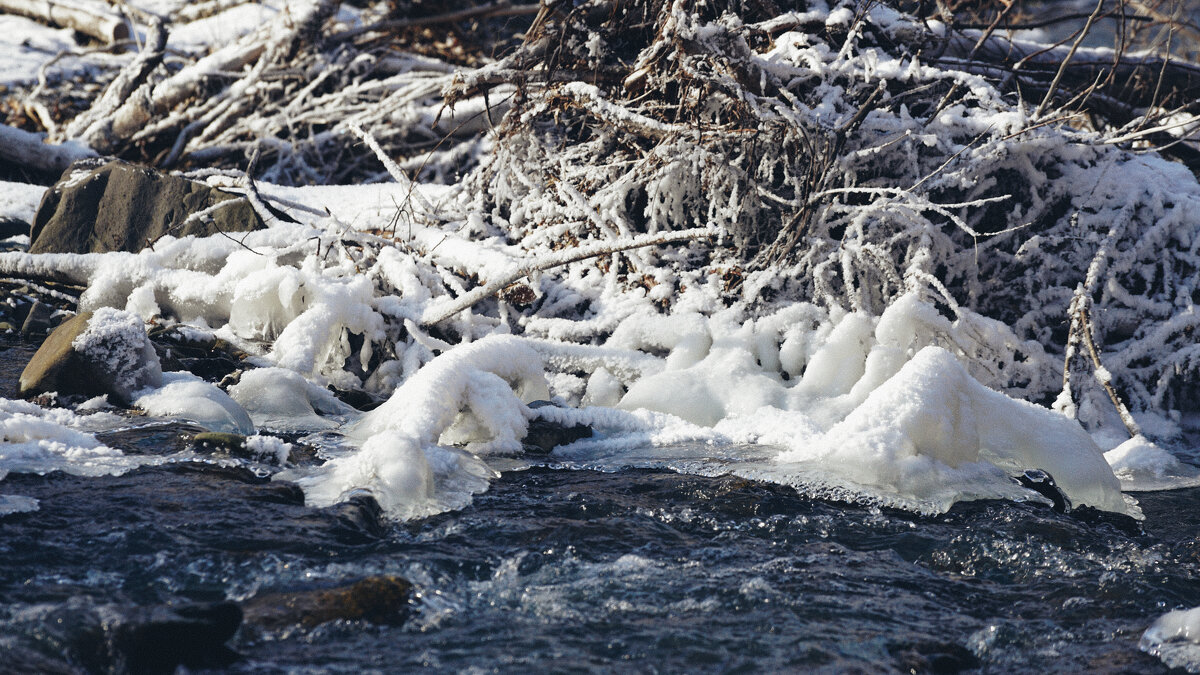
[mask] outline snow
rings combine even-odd
[[[1161,659],[1168,667],[1183,669],[1190,673],[1200,673],[1200,607],[1187,610],[1178,610],[1169,612],[1158,618],[1144,633],[1139,644],[1141,649]]]
[[[0,53],[5,55],[0,61],[0,84],[9,86],[21,83],[36,82],[37,69],[50,58],[61,52],[77,49],[72,30],[48,27],[24,17],[5,14],[0,16]]]
[[[86,327],[72,342],[72,348],[107,377],[111,379],[112,391],[122,400],[130,400],[134,391],[162,385],[163,379],[160,362],[153,345],[147,336],[142,320],[136,315],[121,310],[105,307],[97,310],[89,320]]]
[[[22,183],[0,181],[0,215],[19,219],[32,224],[39,204],[47,188],[41,186]]]

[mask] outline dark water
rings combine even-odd
[[[39,499],[39,512],[0,516],[0,672],[66,672],[170,669],[172,655],[186,655],[195,668],[239,673],[464,671],[483,672],[762,672],[1165,672],[1163,664],[1136,649],[1142,630],[1166,610],[1200,605],[1200,489],[1139,495],[1145,523],[1094,512],[1063,514],[1042,506],[996,502],[965,503],[936,518],[800,498],[791,489],[730,478],[707,478],[644,470],[605,473],[538,468],[505,474],[464,510],[402,525],[384,523],[366,500],[329,509],[308,509],[295,486],[263,480],[244,468],[182,462],[104,478],[10,475],[2,491]],[[104,437],[106,443],[145,452],[172,453],[194,429],[177,425]],[[408,599],[321,594],[362,580],[400,577],[414,584]],[[295,609],[315,597],[335,619],[321,623]],[[245,608],[247,620],[220,649],[232,625],[229,600]],[[166,651],[165,662],[139,660],[139,653]],[[264,605],[282,611],[283,619],[262,620]]]

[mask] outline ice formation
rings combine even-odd
[[[118,427],[123,421],[117,416],[105,412],[82,416],[65,409],[45,409],[31,403],[0,398],[0,480],[10,473],[29,473],[44,474],[56,471],[85,476],[119,475],[146,463],[158,463],[160,458],[128,456],[99,442],[92,432]],[[20,495],[0,495],[0,514],[37,510],[37,501]]]
[[[115,308],[103,307],[98,309],[88,321],[86,328],[72,341],[72,348],[85,357],[90,364],[111,381],[111,388],[118,398],[125,401],[131,400],[135,391],[151,387],[161,386],[163,379],[160,362],[153,345],[147,336],[143,322],[135,315]]]
[[[256,426],[281,431],[318,430],[336,427],[357,412],[351,407],[340,401],[327,390],[315,385],[293,371],[274,367],[251,369],[243,374],[237,384],[229,388],[228,395],[246,411]]]
[[[1156,620],[1144,633],[1139,644],[1141,649],[1160,658],[1168,667],[1183,669],[1190,673],[1200,673],[1200,607],[1187,610],[1180,610],[1169,612]]]
[[[133,404],[150,415],[183,419],[197,423],[209,430],[250,435],[255,433],[255,426],[249,415],[232,398],[219,388],[190,373],[180,372],[163,373],[163,387],[139,390]]]

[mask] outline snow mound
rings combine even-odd
[[[287,431],[313,430],[336,428],[349,416],[358,414],[353,408],[338,400],[328,391],[313,384],[295,372],[280,368],[260,368],[244,372],[237,384],[229,388],[229,396],[244,408],[258,427]]]
[[[1183,463],[1168,451],[1143,436],[1139,435],[1128,440],[1105,453],[1105,458],[1120,481],[1123,489],[1133,491],[1147,491],[1175,489],[1200,486],[1200,469]]]
[[[815,463],[858,484],[872,486],[889,493],[931,502],[968,498],[975,489],[978,497],[992,496],[998,491],[988,483],[1006,487],[1007,476],[1028,469],[1041,469],[1051,474],[1074,503],[1122,513],[1128,511],[1118,482],[1092,438],[1076,422],[1051,410],[990,390],[971,377],[953,355],[940,347],[926,347],[865,399],[846,418],[815,439],[800,439],[778,458],[781,463]]]

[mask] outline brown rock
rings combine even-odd
[[[218,233],[262,229],[264,225],[248,202],[239,196],[212,188],[205,184],[117,160],[85,159],[71,165],[57,184],[45,193],[31,228],[30,253],[79,253],[142,250],[165,234],[181,237],[189,235],[206,236]],[[189,215],[228,200],[237,200],[214,211],[209,219],[197,219],[183,227]]]
[[[85,365],[72,347],[72,343],[86,328],[92,314],[88,312],[82,312],[66,321],[49,335],[24,369],[19,380],[19,393],[23,398],[45,392],[75,393],[93,396],[105,393],[96,389],[96,382],[84,374]]]
[[[321,590],[259,595],[249,599],[242,606],[246,623],[273,630],[295,625],[311,628],[335,619],[362,620],[377,624],[400,624],[407,617],[412,585],[403,578],[385,575],[366,578],[348,586]]]
[[[67,395],[99,396],[107,394],[114,403],[129,404],[134,392],[144,387],[161,386],[162,374],[158,358],[148,338],[136,339],[141,320],[128,314],[131,332],[103,331],[81,354],[72,343],[85,331],[96,316],[91,312],[82,312],[57,327],[46,339],[27,365],[19,378],[19,394],[24,397],[51,392]],[[123,313],[101,308],[100,312],[108,319]]]

